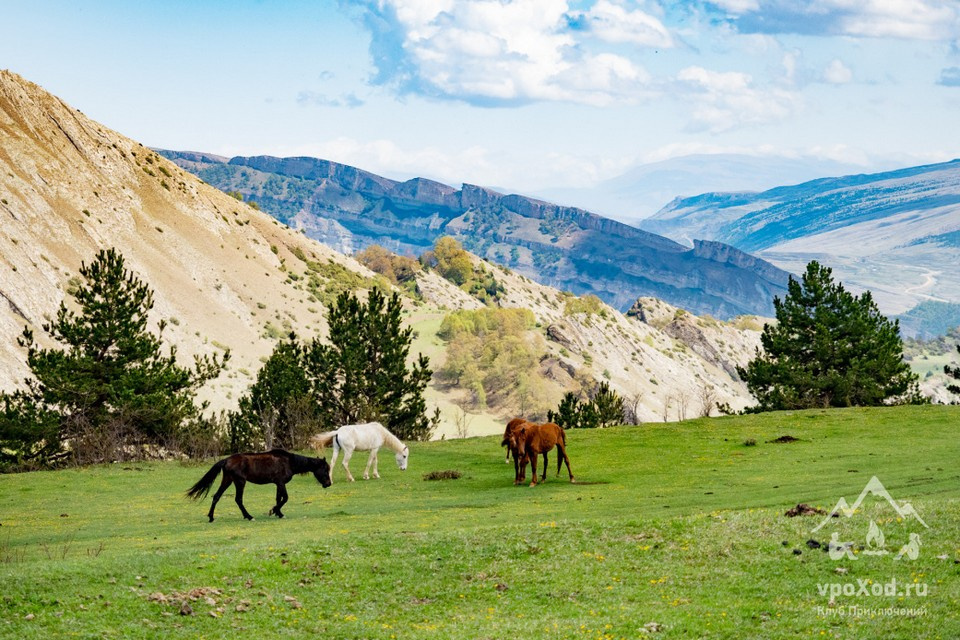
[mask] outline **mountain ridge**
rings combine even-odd
[[[579,294],[594,293],[618,309],[625,310],[640,296],[654,296],[692,311],[727,318],[742,314],[772,314],[772,297],[784,294],[788,273],[733,249],[724,250],[712,243],[692,249],[662,236],[584,210],[516,194],[505,194],[467,182],[459,189],[420,177],[400,183],[357,168],[316,158],[235,157],[226,162],[202,154],[161,150],[157,151],[224,191],[239,192],[279,219],[346,253],[377,243],[399,253],[422,253],[441,235],[453,235],[474,253],[549,285]]]

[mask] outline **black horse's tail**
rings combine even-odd
[[[204,498],[208,493],[216,478],[224,467],[228,459],[226,458],[214,464],[208,472],[187,492],[187,496],[195,500]]]

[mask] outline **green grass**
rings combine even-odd
[[[209,501],[194,504],[182,495],[211,464],[144,463],[0,476],[0,637],[178,638],[259,637],[395,638],[798,638],[954,638],[960,636],[960,544],[958,407],[927,406],[868,410],[792,412],[568,433],[568,443],[577,485],[556,477],[554,456],[545,485],[515,488],[497,437],[411,444],[410,470],[400,473],[387,452],[380,459],[381,480],[344,484],[342,470],[325,491],[309,475],[293,479],[283,521],[268,517],[273,487],[248,486],[244,503],[257,520],[244,522],[229,492],[219,504],[215,523],[205,522]],[[843,519],[814,534],[817,517],[786,518],[783,511],[801,501],[830,509],[842,495],[851,503],[874,474],[898,500],[909,500],[931,528],[895,521],[888,506],[871,503],[862,518]],[[922,617],[818,615],[830,600],[816,588],[824,583],[897,582],[929,585],[926,597],[838,596],[838,606],[924,608]],[[804,544],[811,537],[826,543],[833,529],[845,540],[862,540],[868,516],[880,525],[894,551],[918,530],[924,543],[917,561],[895,561],[892,556],[836,561]],[[213,588],[189,603],[195,615],[181,616],[179,598],[199,588]],[[460,470],[460,479],[425,481],[423,473]],[[359,478],[367,456],[358,453],[350,467]],[[769,442],[783,434],[801,439],[788,445]],[[663,626],[652,635],[640,630],[650,621]]]

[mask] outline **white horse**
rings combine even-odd
[[[355,450],[371,451],[363,476],[364,480],[369,479],[370,468],[372,464],[374,477],[379,478],[377,466],[377,454],[380,447],[386,446],[395,452],[396,462],[401,470],[406,470],[410,450],[402,441],[391,433],[379,422],[371,422],[362,424],[345,425],[334,431],[322,433],[312,437],[309,442],[315,450],[319,451],[333,443],[333,452],[330,467],[331,481],[340,450],[343,450],[342,466],[344,467],[347,479],[353,483],[354,479],[349,469],[348,464]]]

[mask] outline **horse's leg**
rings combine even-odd
[[[545,482],[548,466],[548,453],[544,451],[543,456],[543,469],[541,477],[541,482]]]
[[[339,453],[339,448],[335,443],[333,448],[333,452],[331,460],[329,467],[329,473],[331,484],[332,486],[333,480],[333,474],[337,461]]]
[[[354,482],[355,480],[350,471],[348,465],[353,453],[353,449],[349,449],[345,448],[343,451],[343,456],[342,465],[345,470],[346,476],[349,482]]]
[[[253,520],[254,518],[248,513],[243,504],[242,500],[243,492],[246,481],[244,479],[237,477],[234,481],[236,485],[236,491],[235,500],[242,513],[244,518],[248,520]]]
[[[515,479],[514,483],[515,485],[519,484],[520,480],[520,459],[519,454],[515,451],[513,451],[513,459],[515,470]],[[509,456],[509,450],[508,453]]]
[[[571,483],[574,482],[574,476],[573,476],[570,463],[569,458],[566,452],[565,447],[562,443],[557,443],[558,451],[561,457],[558,461],[558,475],[559,475],[561,460],[565,462],[567,467]]]
[[[284,517],[281,511],[281,507],[287,502],[288,498],[287,492],[285,487],[285,483],[279,482],[275,484],[277,485],[276,505],[271,509],[270,514],[275,515],[279,518],[283,518]]]
[[[370,453],[363,477],[365,480],[369,479],[369,472],[372,465],[373,469],[373,474],[375,478],[379,478],[377,467],[377,456],[378,448],[373,448]]]
[[[282,485],[279,481],[276,484],[277,489],[276,492],[276,503],[274,507],[272,507],[268,513],[268,515],[277,515],[279,519],[283,517],[280,512],[280,508],[282,505]]]
[[[222,495],[232,482],[233,480],[232,475],[224,468],[221,484],[219,488],[213,497],[210,509],[208,513],[209,522],[213,522],[214,518],[214,511],[217,504]]]
[[[531,467],[531,481],[530,486],[532,487],[537,484],[537,457],[538,457],[536,453],[532,453],[532,454],[528,456],[530,461]]]

